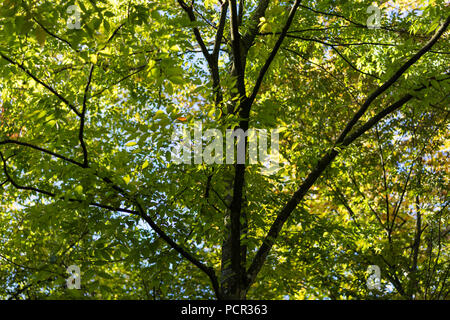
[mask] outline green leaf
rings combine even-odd
[[[46,41],[47,34],[44,29],[43,30],[40,26],[36,28],[36,38],[40,46],[44,46]]]

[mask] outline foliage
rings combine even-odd
[[[450,270],[450,215],[448,207],[449,109],[449,8],[444,1],[386,1],[381,4],[381,27],[367,28],[369,1],[222,0],[192,1],[19,1],[3,0],[0,9],[0,165],[0,299],[209,299],[216,298],[287,299],[448,299]],[[280,135],[281,170],[269,175],[260,174],[261,165],[175,164],[170,161],[173,131],[182,126],[191,126],[201,120],[204,128],[282,128]],[[82,286],[80,290],[66,289],[67,266],[80,266]],[[367,266],[378,265],[381,270],[381,290],[367,290]],[[70,5],[79,7],[81,28],[68,29]]]

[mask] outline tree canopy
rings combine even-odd
[[[137,0],[21,1],[3,0],[0,9],[0,298],[13,299],[450,299],[449,123],[450,81],[449,5],[441,0],[352,1],[274,0]],[[254,128],[279,131],[279,170],[262,174],[263,163],[175,163],[171,160],[174,144],[173,133],[181,128],[193,128],[199,121],[204,129],[233,130]],[[81,289],[67,289],[68,267],[80,267]],[[375,289],[368,286],[368,268],[378,266],[380,281]]]

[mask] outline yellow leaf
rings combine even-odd
[[[81,185],[77,185],[79,186],[76,186],[74,190],[75,192],[76,193],[80,195],[83,193],[83,187]]]
[[[147,66],[148,70],[151,70],[154,66],[155,68],[156,62],[155,60],[151,60],[149,61]]]
[[[164,111],[160,110],[156,111],[156,112],[153,118],[156,119],[162,119],[166,117],[166,115]]]
[[[98,63],[97,62],[97,56],[96,54],[92,54],[91,56],[90,54],[90,62],[94,64]]]

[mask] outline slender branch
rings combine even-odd
[[[345,85],[336,75],[323,66],[310,60],[307,58],[302,54],[301,53],[291,49],[284,47],[280,49],[282,49],[287,51],[298,56],[309,63],[310,63],[316,66],[328,74],[334,79],[335,79],[340,86],[348,93],[355,103],[355,104],[360,105],[360,103],[357,98],[349,88],[348,89],[349,85]],[[350,88],[354,89],[353,87]]]
[[[8,171],[7,166],[6,160],[1,151],[0,153],[0,158],[3,163],[3,171],[7,179],[4,183],[10,182],[16,189],[21,190],[30,191],[45,195],[53,198],[57,198],[57,194],[49,191],[34,187],[28,186],[23,186],[17,183],[11,176]],[[107,209],[111,211],[127,213],[131,214],[138,215],[138,212],[136,211],[124,208],[110,206],[95,202],[89,202],[89,205],[100,208]],[[84,200],[72,198],[68,198],[67,201],[72,202],[82,203]]]
[[[92,79],[92,75],[96,64],[92,64],[90,69],[87,83],[84,92],[83,99],[82,110],[80,118],[79,139],[81,146],[83,150],[83,165],[85,168],[88,167],[88,153],[85,141],[84,140],[84,131],[86,114],[87,106],[87,97],[90,87]]]
[[[363,28],[367,29],[368,28],[367,24],[363,24],[352,20],[342,15],[334,13],[326,12],[318,10],[302,5],[300,6],[303,8],[312,11],[312,12],[328,16],[331,16],[335,17],[340,18],[359,28]],[[394,29],[390,27],[386,26],[380,26],[380,29],[392,32],[407,34],[411,34],[408,30],[400,29]],[[342,26],[345,27],[350,27],[348,26]]]
[[[30,143],[18,141],[17,140],[7,139],[8,140],[0,141],[0,145],[14,144],[34,149],[44,153],[60,159],[78,166],[83,167],[83,164],[75,160],[74,160],[62,155],[32,144]]]
[[[303,8],[309,10],[315,13],[321,14],[329,16],[333,16],[336,17],[341,18],[350,23],[358,26],[365,27],[365,25],[355,22],[349,19],[342,15],[333,13],[325,12],[314,9],[303,5],[300,6]]]
[[[32,19],[49,35],[54,38],[61,42],[65,43],[67,45],[76,52],[79,52],[79,50],[75,47],[67,40],[59,36],[52,32],[47,28],[39,21],[34,17]]]
[[[310,41],[315,42],[331,47],[331,49],[337,53],[341,59],[345,61],[351,68],[360,73],[366,75],[370,76],[374,78],[379,79],[379,77],[375,75],[365,72],[359,69],[344,56],[336,47],[340,45],[338,45],[332,44],[319,39],[311,38],[304,37],[295,35],[287,35],[287,37],[292,38],[298,39],[306,41]]]
[[[135,203],[138,209],[140,215],[160,237],[167,243],[175,250],[185,258],[197,267],[207,275],[211,281],[216,297],[220,299],[221,297],[218,279],[213,268],[205,265],[198,259],[188,252],[169,237],[154,221],[151,217],[146,214],[144,210],[139,201],[136,200]]]
[[[170,247],[176,251],[206,274],[210,279],[217,298],[221,300],[221,293],[218,280],[216,275],[214,269],[205,265],[198,259],[193,255],[179,245],[167,235],[145,211],[137,197],[130,196],[127,192],[120,187],[114,184],[113,181],[106,177],[103,180],[122,195],[136,206],[138,210],[136,213],[149,224],[149,225]]]
[[[197,27],[193,27],[193,31],[196,39],[200,47],[205,58],[208,61],[208,65],[210,62],[210,55],[206,46],[202,38],[199,30]],[[179,4],[188,15],[189,18],[191,22],[195,22],[196,20],[194,12],[192,6],[188,6],[183,0],[176,0]]]
[[[123,77],[111,85],[102,89],[91,95],[91,98],[95,97],[100,95],[107,90],[111,89],[112,87],[117,85],[136,74],[144,70],[148,64],[146,64],[135,68],[138,70],[136,70],[130,74],[127,75]]]
[[[352,182],[356,189],[356,190],[361,197],[365,200],[367,199],[365,194],[362,192],[361,191],[359,187],[353,174],[351,174],[350,177],[351,182]],[[373,209],[372,205],[368,202],[367,203],[369,208],[376,218],[382,228],[386,229],[386,227],[385,225],[380,218],[379,214]]]
[[[344,56],[336,47],[337,46],[331,45],[331,48],[347,63],[351,68],[360,73],[374,78],[376,79],[380,79],[378,76],[365,72],[359,69]]]
[[[253,89],[251,94],[249,98],[249,108],[250,108],[257,95],[265,75],[282,44],[284,40],[291,25],[298,7],[299,7],[301,0],[296,0],[291,9],[287,20],[276,43],[275,44],[269,56],[260,71]]]
[[[382,167],[383,175],[384,191],[384,195],[386,207],[386,216],[387,224],[389,227],[390,216],[389,203],[388,195],[388,191],[387,176],[385,164],[383,151],[380,139],[378,128],[378,126],[375,126],[375,130],[376,134],[378,147],[379,149],[380,159]],[[391,236],[391,232],[389,231],[388,232],[389,239]],[[388,231],[392,229],[389,228],[388,226]]]
[[[38,83],[44,87],[48,90],[71,109],[77,116],[81,116],[81,113],[76,109],[74,105],[70,103],[67,99],[60,94],[52,87],[40,79],[38,78],[22,64],[15,61],[5,55],[1,52],[0,51],[0,56],[5,60],[14,65],[15,65],[25,72],[25,73]]]
[[[383,93],[397,81],[407,69],[420,59],[426,52],[430,50],[446,30],[450,22],[450,15],[438,30],[433,37],[414,55],[395,72],[384,84],[379,87],[368,97],[364,103],[349,122],[342,132],[335,143],[339,144],[344,140],[346,136],[352,129],[357,122],[364,114],[373,101],[380,95]]]
[[[335,187],[334,188],[331,184],[330,187],[333,191],[337,199],[341,202],[348,212],[354,223],[359,230],[361,230],[361,227],[357,220],[356,214],[350,206],[345,196],[342,192],[337,186]]]
[[[216,195],[225,207],[225,208],[229,209],[229,205],[228,205],[220,194],[212,187],[211,188],[211,189]]]
[[[418,258],[420,246],[422,230],[422,218],[420,210],[420,205],[419,196],[416,196],[416,201],[415,205],[416,211],[416,227],[413,245],[412,246],[412,263],[410,271],[410,281],[409,288],[408,292],[412,299],[413,292],[417,285],[416,272],[417,272]]]
[[[119,25],[114,31],[108,39],[105,44],[99,51],[100,51],[104,50],[107,46],[114,38],[118,33],[121,28],[125,25],[127,21],[125,21]]]
[[[394,228],[395,225],[395,221],[399,212],[400,207],[403,201],[410,179],[414,165],[415,164],[411,164],[411,166],[406,179],[405,184],[402,191],[400,198],[393,211],[393,215],[390,228],[389,228],[391,233],[392,232]],[[389,220],[388,223],[389,225]]]

